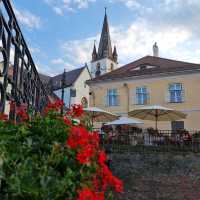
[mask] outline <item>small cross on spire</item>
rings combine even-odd
[[[105,8],[105,14],[107,14],[107,7],[103,7]]]

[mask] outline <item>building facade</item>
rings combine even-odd
[[[71,105],[76,104],[82,104],[86,108],[89,104],[89,87],[86,83],[86,80],[90,79],[91,77],[89,70],[87,66],[80,68],[70,71],[59,74],[53,77],[49,77],[44,75],[40,75],[41,78],[46,85],[51,91],[53,95],[57,96],[59,99],[63,99],[65,106],[69,108]]]
[[[118,62],[118,58],[116,46],[115,45],[113,50],[112,48],[111,39],[109,29],[108,19],[106,11],[105,12],[105,13],[102,31],[98,49],[98,52],[97,50],[95,42],[94,45],[92,54],[91,69],[91,74],[93,78],[99,76],[103,74],[111,71],[117,68]]]
[[[161,58],[157,57],[158,55],[157,50],[154,45],[155,52],[154,56],[147,56],[126,65],[114,71],[95,78],[91,80],[87,81],[87,83],[90,87],[90,105],[99,107],[119,115],[126,116],[129,111],[147,105],[160,105],[182,111],[187,114],[187,118],[184,120],[169,122],[158,122],[158,129],[168,130],[184,128],[190,130],[200,130],[200,125],[199,121],[200,117],[200,94],[200,64],[196,64]],[[155,122],[149,121],[144,121],[144,128],[155,127]]]

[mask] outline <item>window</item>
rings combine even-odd
[[[96,71],[100,70],[100,63],[98,62],[96,66]]]
[[[119,102],[118,101],[117,89],[109,89],[107,92],[107,105],[110,106],[118,106]]]
[[[88,102],[86,97],[83,97],[81,101],[82,106],[85,108],[89,107],[88,106]]]
[[[172,130],[175,131],[180,130],[184,130],[184,121],[172,121],[171,124]]]
[[[136,90],[136,104],[141,105],[147,104],[148,103],[149,95],[147,89],[147,87],[137,87]]]
[[[170,103],[179,103],[183,102],[184,95],[184,91],[181,83],[172,83],[174,84],[170,84],[169,87]]]
[[[97,63],[96,69],[95,76],[96,77],[101,75],[101,70],[100,63]]]

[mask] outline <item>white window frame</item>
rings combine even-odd
[[[149,100],[149,95],[148,88],[146,86],[142,86],[140,87],[136,87],[135,94],[136,105],[144,105],[148,104]],[[139,99],[139,95],[140,97],[142,99]]]
[[[169,96],[169,102],[172,103],[183,103],[184,101],[184,93],[183,84],[181,83],[172,83],[168,85],[170,86],[168,88]],[[174,96],[172,95],[174,92]]]
[[[107,106],[111,107],[114,106],[118,106],[119,105],[119,101],[118,90],[116,89],[108,89],[107,92],[106,101],[107,99]]]

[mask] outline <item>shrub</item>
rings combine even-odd
[[[112,195],[112,191],[122,192],[122,182],[114,176],[106,165],[106,154],[101,149],[99,145],[99,138],[98,133],[94,132],[88,131],[83,124],[79,124],[72,118],[79,117],[82,113],[82,107],[77,105],[73,107],[64,117],[59,114],[60,107],[62,106],[62,102],[59,101],[53,104],[48,104],[44,112],[44,116],[37,115],[30,120],[24,109],[17,113],[18,124],[7,120],[5,115],[0,115],[0,199],[5,200],[95,200],[109,199]]]
[[[200,131],[196,132],[191,136],[195,139],[200,139]]]

